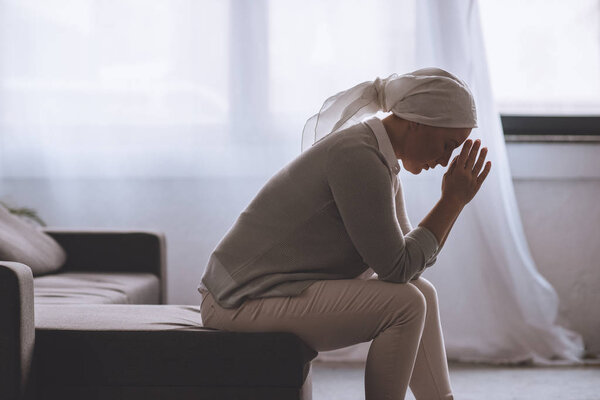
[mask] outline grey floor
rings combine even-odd
[[[600,400],[600,366],[564,367],[500,367],[450,362],[451,382],[456,400],[558,400]],[[364,363],[333,363],[313,362],[313,400],[364,400]],[[409,389],[405,400],[416,400]]]

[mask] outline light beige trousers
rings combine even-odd
[[[239,308],[229,309],[220,307],[209,293],[204,296],[201,307],[201,316],[205,326],[228,331],[247,332],[283,331],[294,333],[316,351],[328,351],[372,340],[367,357],[364,378],[366,400],[404,399],[408,385],[417,400],[453,399],[439,313],[437,294],[433,284],[421,277],[406,284],[400,284],[371,279],[320,280],[314,283],[297,296],[264,298],[247,300]]]

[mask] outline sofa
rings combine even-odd
[[[311,362],[318,354],[296,336],[286,332],[244,333],[220,331],[202,326],[199,305],[166,305],[166,247],[164,234],[158,232],[137,230],[76,230],[44,228],[43,232],[51,237],[64,249],[66,260],[59,270],[35,276],[29,266],[17,261],[0,261],[0,399],[304,399],[311,399]]]

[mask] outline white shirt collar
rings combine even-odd
[[[382,153],[387,161],[390,167],[393,174],[397,175],[401,169],[399,164],[388,135],[387,134],[385,127],[382,122],[378,117],[372,117],[363,122],[368,125],[374,133],[378,143],[379,149]]]

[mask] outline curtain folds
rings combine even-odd
[[[6,195],[3,179],[49,211],[56,220],[83,223],[107,220],[129,226],[150,220],[168,233],[175,250],[169,256],[170,293],[177,304],[196,304],[196,281],[188,276],[200,276],[203,264],[233,215],[239,215],[241,199],[251,198],[257,189],[244,181],[250,176],[264,181],[299,154],[302,128],[327,97],[362,82],[431,65],[447,69],[468,83],[477,101],[479,127],[471,134],[488,147],[493,169],[475,199],[462,211],[435,265],[422,274],[437,286],[448,358],[457,360],[491,362],[578,363],[583,350],[582,336],[556,323],[559,300],[553,287],[540,275],[530,253],[518,211],[499,117],[492,96],[476,0],[375,0],[367,2],[306,0],[297,2],[232,0],[228,1],[86,0],[76,1],[0,0],[0,197]],[[443,167],[416,176],[400,171],[406,205],[413,227],[417,225],[440,197]],[[370,342],[318,355],[321,360],[365,360]],[[205,226],[186,216],[186,212],[206,213],[203,208],[217,210]],[[178,188],[177,196],[165,196],[147,178]],[[210,196],[230,184],[235,195]],[[84,198],[100,202],[93,216]],[[94,183],[95,178],[105,179],[107,187]],[[154,190],[161,204],[149,201]],[[175,182],[181,178],[191,178],[189,185]]]
[[[422,274],[437,287],[440,300],[440,310],[448,359],[464,361],[495,363],[530,363],[536,365],[552,365],[579,364],[584,353],[584,345],[581,335],[556,323],[559,301],[556,292],[537,270],[529,250],[517,206],[499,115],[493,100],[480,23],[477,0],[446,1],[442,0],[417,1],[416,26],[416,67],[436,66],[454,73],[468,83],[476,99],[479,127],[472,131],[471,138],[480,138],[483,145],[488,147],[488,160],[492,160],[492,170],[476,197],[463,209],[435,265]],[[439,197],[441,180],[444,170],[432,171],[428,179],[412,176],[401,176],[408,210],[413,226],[430,210]],[[323,360],[365,360],[369,344],[362,344],[319,355]]]

